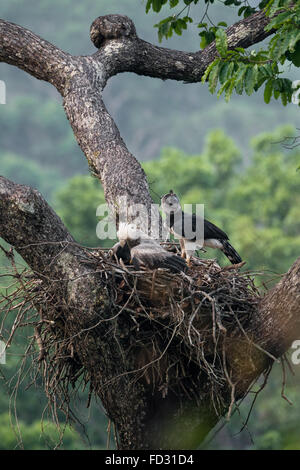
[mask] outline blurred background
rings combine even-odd
[[[104,93],[105,104],[114,118],[129,149],[143,163],[155,202],[171,188],[180,196],[183,203],[204,203],[206,217],[226,231],[236,249],[247,262],[247,269],[265,273],[260,279],[269,285],[278,280],[300,254],[300,174],[297,170],[300,164],[300,148],[288,149],[283,145],[284,139],[298,134],[299,108],[291,103],[285,106],[274,100],[268,105],[264,103],[260,92],[250,96],[233,96],[229,103],[210,95],[206,85],[177,83],[124,74],[111,79]],[[51,85],[39,81],[8,64],[0,64],[0,79],[5,81],[7,89],[7,105],[0,105],[0,174],[13,180],[37,188],[58,213],[76,240],[87,246],[104,246],[96,237],[96,207],[105,201],[99,181],[90,176],[85,158],[77,144],[63,110],[61,97]],[[89,26],[97,16],[111,13],[125,14],[133,19],[140,37],[158,45],[157,32],[153,26],[163,15],[145,14],[145,0],[118,0],[1,0],[0,17],[26,27],[68,52],[78,55],[90,54],[96,51],[89,38]],[[206,446],[215,449],[300,449],[300,402],[299,398],[300,366],[294,366],[294,375],[288,374],[285,392],[293,405],[282,398],[282,370],[280,364],[275,364],[268,384],[258,396],[249,420],[247,418],[254,394],[242,403],[230,421]],[[0,449],[53,449],[60,439],[55,426],[46,417],[41,428],[41,417],[47,402],[37,380],[29,389],[30,380],[25,377],[16,395],[17,367],[32,331],[25,328],[7,354],[7,363],[0,368]],[[106,448],[106,419],[100,404],[93,402],[87,411],[87,392],[83,392],[73,404],[82,424],[64,430],[62,449]],[[181,37],[162,42],[165,47],[194,51],[198,50],[200,41],[196,28],[192,27]],[[214,20],[225,20],[230,24],[236,20],[235,11],[219,3],[210,9]],[[300,79],[296,69],[288,69],[285,75],[292,79]],[[7,279],[0,277],[0,290],[9,288]],[[0,254],[0,274],[5,272],[5,258]],[[216,252],[210,251],[204,256],[217,257]],[[221,264],[227,263],[221,255],[218,259]]]

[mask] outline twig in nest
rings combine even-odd
[[[228,265],[222,268],[223,271],[235,270],[239,269],[245,265],[246,263],[246,261],[243,261],[237,264],[234,264]]]
[[[223,342],[223,346],[222,350],[223,354],[222,353],[223,360],[223,364],[224,372],[231,389],[231,401],[228,410],[226,418],[226,419],[228,422],[231,416],[233,407],[235,403],[235,390],[236,386],[232,381],[230,377],[229,373],[227,369],[226,359],[225,342]]]
[[[110,447],[111,431],[111,420],[109,419],[107,427],[107,441],[106,448],[108,451]]]
[[[41,336],[41,330],[42,326],[40,325],[39,325],[35,327],[35,336],[39,351],[38,361],[42,361],[45,357],[46,353]]]
[[[286,371],[284,362],[284,358],[281,358],[282,374],[282,382],[281,397],[285,400],[291,405],[293,405],[293,404],[288,398],[285,394],[286,378]]]
[[[254,405],[259,394],[265,387],[267,383],[268,379],[269,376],[272,369],[272,365],[270,365],[268,370],[265,371],[264,376],[264,380],[262,384],[257,391],[253,392],[255,396],[254,397],[251,403],[251,405],[245,421],[242,427],[238,433],[234,435],[237,435],[242,432],[247,426],[253,409]]]
[[[101,310],[101,315],[95,324],[77,325],[70,307],[63,297],[58,280],[38,279],[34,273],[28,278],[28,272],[18,280],[20,286],[14,294],[8,293],[0,301],[4,321],[10,312],[17,310],[14,331],[30,319],[35,325],[35,339],[39,348],[39,356],[35,363],[35,379],[40,373],[49,403],[49,410],[58,423],[58,411],[62,410],[68,419],[73,416],[70,408],[71,384],[76,394],[80,387],[92,386],[89,399],[96,389],[92,387],[94,379],[81,363],[77,353],[79,340],[81,352],[86,338],[98,337],[100,329],[109,324],[105,334],[110,335],[111,341],[115,341],[121,358],[127,359],[130,354],[133,362],[133,368],[117,374],[106,382],[103,387],[113,382],[117,383],[122,376],[129,375],[133,382],[142,380],[150,390],[164,395],[169,390],[177,393],[183,403],[191,400],[199,405],[203,399],[203,383],[207,382],[207,393],[218,415],[225,415],[224,386],[230,393],[230,403],[227,418],[232,414],[235,401],[235,386],[232,382],[231,365],[227,364],[224,337],[228,338],[240,331],[243,338],[246,326],[256,311],[259,295],[249,272],[243,274],[236,269],[224,270],[213,260],[198,259],[192,258],[188,274],[175,275],[165,270],[137,270],[131,265],[114,263],[108,253],[99,250],[91,252],[87,251],[82,261],[94,267],[108,300],[109,308]],[[43,321],[37,316],[32,318],[34,305],[43,306]],[[136,362],[141,355],[145,362]],[[32,345],[29,353],[35,352]],[[137,353],[146,351],[144,355]]]

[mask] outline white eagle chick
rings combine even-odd
[[[173,253],[167,251],[156,241],[139,229],[133,224],[120,223],[117,235],[121,246],[124,247],[127,242],[128,247],[129,247],[132,265],[138,270],[142,265],[151,269],[162,268],[168,269],[173,272],[178,272],[185,271],[187,267],[185,260]]]

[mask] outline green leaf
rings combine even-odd
[[[280,95],[280,91],[275,89],[274,90],[274,98],[277,100],[278,99]]]
[[[235,82],[235,86],[236,92],[240,95],[242,94],[244,86],[244,77],[247,70],[247,66],[243,63],[241,63],[240,65],[239,63],[239,68],[236,74]]]
[[[274,73],[273,72],[272,65],[269,63],[265,64],[261,67],[261,69],[264,73],[265,75],[269,77],[273,77]]]
[[[273,89],[273,80],[271,79],[269,79],[266,84],[265,86],[264,95],[264,99],[265,103],[269,104],[272,95]]]
[[[223,29],[219,28],[216,32],[216,46],[217,50],[221,56],[222,57],[226,57],[228,48],[227,38],[227,34],[226,33]]]
[[[229,81],[229,85],[230,86],[226,87],[225,92],[225,101],[227,102],[229,101],[233,91],[235,84],[234,79],[232,79]]]
[[[284,79],[286,78],[282,79],[283,87],[283,91],[289,94],[292,94],[293,93],[292,82],[290,79]]]
[[[292,36],[289,43],[289,50],[290,52],[294,52],[296,47],[297,47],[298,42],[300,42],[300,32],[296,32],[298,33],[296,35],[294,30],[293,32],[294,34]]]
[[[286,11],[278,15],[273,19],[268,24],[265,29],[267,31],[269,31],[275,28],[278,28],[287,18],[291,16],[291,12],[290,11]]]
[[[217,86],[219,74],[220,62],[218,62],[212,69],[209,75],[209,90],[212,95],[215,91]]]
[[[221,85],[225,82],[227,78],[227,74],[229,66],[232,63],[230,62],[223,62],[223,63],[220,68],[219,75],[219,80]]]
[[[287,95],[284,91],[282,94],[281,92],[281,97],[282,103],[285,107],[286,106],[288,101]]]
[[[289,35],[287,35],[282,37],[278,37],[276,41],[274,41],[270,50],[270,54],[273,59],[277,61],[281,58],[281,56],[285,53],[289,46],[290,39]]]
[[[296,67],[300,67],[300,42],[299,40],[296,44],[294,52],[290,53],[290,59],[292,62]]]
[[[158,13],[161,10],[163,2],[160,0],[152,0],[152,7],[153,11]]]
[[[215,37],[214,33],[210,31],[211,32],[205,31],[201,31],[199,34],[201,37],[202,38],[200,43],[200,47],[203,49],[215,39]]]
[[[249,6],[247,6],[244,12],[244,18],[246,18],[250,16],[254,13],[255,13],[255,8],[253,8]]]
[[[253,93],[255,84],[256,84],[257,74],[257,64],[254,65],[256,66],[248,65],[247,68],[245,75],[245,90],[248,96],[249,96]]]
[[[238,16],[242,16],[241,15],[243,12],[247,7],[246,6],[242,6],[238,11]]]
[[[181,28],[186,30],[187,28],[187,22],[183,19],[178,18],[180,19],[177,20]]]
[[[269,2],[269,0],[262,0],[259,4],[259,8],[262,9],[266,7]]]
[[[193,23],[193,19],[191,17],[187,16],[186,15],[183,19],[183,22],[184,20],[187,24],[187,22],[192,23]]]
[[[152,0],[148,0],[146,6],[146,13],[148,13],[150,9],[152,4]]]
[[[159,25],[158,35],[159,41],[160,42],[161,42],[163,37],[169,38],[170,33],[170,31],[172,36],[171,23],[169,20],[168,22],[164,22],[164,23]]]
[[[227,68],[226,79],[228,80],[232,78],[234,71],[235,64],[234,62],[230,62],[229,65],[228,70]]]
[[[182,28],[179,20],[175,21],[172,22],[172,27],[176,33],[177,35],[181,35],[182,33]]]
[[[201,79],[202,83],[206,83],[205,82],[212,69],[220,60],[219,58],[216,58],[207,68]]]
[[[258,69],[258,75],[255,86],[254,85],[254,90],[257,91],[268,78],[266,75],[264,70],[262,66],[259,66]]]
[[[225,89],[226,92],[226,89],[230,86],[230,82],[228,81],[226,81],[220,88],[218,91],[217,96],[217,98],[219,98]]]

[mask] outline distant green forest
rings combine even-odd
[[[105,103],[112,114],[130,151],[141,161],[159,157],[162,147],[176,147],[189,154],[198,154],[202,149],[207,133],[214,128],[222,128],[241,148],[243,158],[246,162],[250,153],[249,142],[250,138],[260,132],[268,131],[279,125],[294,123],[297,128],[298,108],[294,105],[283,106],[274,99],[267,107],[263,102],[261,94],[233,96],[230,103],[225,103],[223,98],[218,99],[209,93],[206,84],[185,84],[142,77],[127,73],[112,78],[104,92]],[[41,163],[46,175],[46,170],[54,170],[58,180],[80,173],[87,173],[87,164],[76,142],[61,105],[61,96],[47,83],[41,82],[15,68],[0,63],[0,79],[7,83],[7,105],[0,108],[0,133],[1,151],[13,154],[17,157]],[[137,32],[142,38],[158,44],[157,31],[153,26],[161,16],[151,13],[145,16],[145,2],[141,0],[97,0],[87,0],[83,2],[76,0],[25,0],[2,0],[0,10],[1,17],[26,27],[67,51],[76,54],[90,54],[96,51],[89,38],[89,26],[97,16],[112,13],[126,14],[135,21]],[[199,49],[200,40],[192,27],[180,37],[163,40],[162,45],[171,48],[195,51]],[[229,25],[235,18],[235,10],[220,5],[210,7],[212,20],[227,19]],[[295,68],[287,72],[291,78],[300,79]],[[15,180],[22,179],[16,171]],[[54,180],[52,172],[48,178]]]
[[[283,107],[277,100],[266,106],[259,95],[233,97],[229,104],[210,95],[205,84],[186,85],[123,74],[111,80],[104,94],[107,107],[114,117],[129,148],[143,164],[155,202],[171,188],[179,195],[183,203],[204,203],[206,217],[228,233],[233,244],[247,263],[245,268],[264,273],[264,277],[257,277],[270,285],[284,273],[300,253],[300,171],[300,147],[288,151],[282,144],[285,138],[294,136],[298,131],[299,108],[293,105]],[[96,207],[105,201],[99,181],[90,176],[85,158],[76,142],[61,105],[61,99],[51,87],[6,64],[0,64],[0,79],[7,83],[7,105],[0,107],[0,174],[17,182],[36,187],[55,209],[77,241],[88,246],[104,246],[96,236]],[[89,26],[97,16],[109,13],[122,13],[134,18],[139,36],[157,44],[156,32],[152,25],[158,20],[156,15],[145,15],[143,1],[65,0],[1,0],[0,17],[25,26],[73,54],[90,54],[95,50],[89,39]],[[299,425],[300,411],[299,391],[300,373],[296,367],[294,378],[289,375],[286,393],[293,402],[293,408],[281,396],[281,368],[276,363],[267,387],[259,396],[248,424],[240,434],[251,403],[251,395],[230,422],[209,445],[210,448],[261,449],[300,449]],[[26,390],[30,380],[30,364],[27,364],[28,376],[22,383],[17,398],[13,391],[18,379],[16,371],[32,331],[26,327],[9,350],[7,364],[0,367],[0,449],[40,449],[55,448],[61,436],[46,413],[43,429],[39,423],[47,402],[38,382]],[[101,404],[92,402],[90,409],[86,409],[88,395],[86,390],[73,404],[82,424],[63,430],[64,417],[60,416],[64,435],[62,449],[106,448],[106,421]],[[185,34],[181,39],[175,37],[163,46],[197,51],[194,35]],[[217,257],[221,265],[227,262],[224,257],[211,250],[202,256]],[[0,274],[7,272],[5,256],[0,253]],[[9,279],[1,277],[0,290],[8,289]],[[219,6],[212,8],[217,18],[219,14]],[[292,69],[289,76],[299,79]],[[6,327],[12,324],[14,319],[10,318]],[[9,386],[4,385],[9,378]]]

